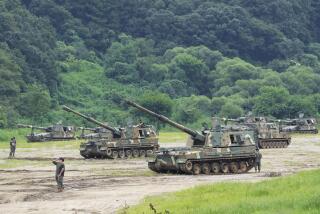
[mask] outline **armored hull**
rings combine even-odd
[[[65,141],[74,140],[77,138],[73,137],[54,137],[42,135],[36,134],[38,135],[28,135],[26,136],[27,140],[27,142],[39,142],[56,141]]]
[[[311,128],[303,127],[289,127],[291,126],[283,128],[283,131],[290,133],[308,134],[318,134],[318,129],[314,128],[316,127]]]
[[[156,154],[154,158],[148,160],[148,167],[153,171],[160,173],[170,172],[174,173],[191,174],[195,175],[202,174],[218,174],[239,173],[243,173],[247,172],[254,167],[255,155],[255,145],[250,145],[245,147],[234,147],[202,149],[191,149],[188,151],[166,151]]]
[[[87,159],[89,158],[102,159],[116,159],[120,158],[122,159],[129,158],[133,158],[144,157],[148,154],[152,154],[157,151],[159,147],[158,143],[154,143],[150,142],[151,143],[136,144],[116,142],[100,141],[91,141],[81,144],[80,149],[80,155]]]

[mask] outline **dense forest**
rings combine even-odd
[[[18,122],[46,124],[69,120],[79,125],[82,121],[62,111],[59,106],[66,104],[99,119],[114,124],[122,124],[134,122],[144,116],[120,103],[119,96],[127,97],[183,123],[196,127],[211,116],[236,117],[251,112],[257,115],[266,115],[278,118],[296,117],[299,112],[304,112],[308,116],[320,116],[320,2],[316,0],[250,0],[94,0],[0,0],[0,127],[12,127]]]

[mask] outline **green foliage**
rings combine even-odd
[[[239,117],[243,115],[243,109],[239,106],[238,106],[231,102],[228,102],[221,107],[220,115],[224,117],[231,118],[235,118]]]
[[[166,99],[173,103],[170,111],[164,109],[163,100],[158,103],[164,112],[172,116],[175,120],[192,125],[199,124],[214,114],[223,116],[233,117],[254,110],[255,113],[271,115],[275,117],[295,117],[297,113],[302,111],[309,116],[319,115],[320,71],[320,39],[319,14],[320,4],[315,0],[306,3],[301,0],[275,0],[265,1],[259,0],[251,2],[240,0],[229,1],[133,0],[129,2],[125,0],[114,1],[106,0],[79,1],[31,0],[2,0],[0,4],[0,103],[2,109],[0,126],[13,126],[19,121],[51,123],[61,120],[79,124],[83,121],[59,111],[59,104],[68,104],[102,120],[109,121],[114,124],[127,123],[138,118],[131,118],[130,112],[118,105],[117,94],[140,101],[145,95],[148,99],[148,93],[169,95]],[[41,88],[41,92],[32,92],[31,88]],[[40,100],[34,99],[39,95]]]
[[[320,196],[320,186],[318,179],[320,174],[319,170],[305,171],[295,175],[260,182],[248,183],[241,183],[239,182],[204,185],[181,191],[175,193],[163,194],[159,196],[146,197],[139,205],[133,206],[126,210],[127,214],[142,213],[153,213],[149,206],[152,204],[158,213],[168,211],[171,213],[235,213],[244,214],[249,212],[254,213],[318,213],[320,208],[319,202]]]
[[[42,118],[43,116],[47,114],[47,113],[50,109],[51,99],[48,92],[43,89],[42,87],[34,86],[30,86],[27,91],[27,92],[21,94],[18,108],[19,112],[22,116],[28,116],[35,120],[43,119]]]

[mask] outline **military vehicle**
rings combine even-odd
[[[41,127],[29,125],[19,124],[18,125],[19,128],[31,128],[31,132],[30,134],[26,136],[28,142],[35,142],[56,141],[63,141],[76,139],[75,135],[76,129],[75,127],[71,126],[65,126],[60,124],[56,124],[48,127]],[[35,133],[35,130],[40,130],[45,132],[38,133]]]
[[[81,127],[80,128],[81,132],[80,136],[76,137],[79,139],[102,139],[106,138],[107,139],[111,137],[112,135],[112,133],[108,130],[104,128],[100,127],[93,128]],[[85,131],[89,131],[91,133],[86,133]]]
[[[262,149],[275,148],[286,148],[291,142],[291,138],[288,133],[280,131],[279,125],[273,122],[268,122],[266,118],[264,117],[255,117],[249,116],[251,117],[241,117],[237,119],[224,119],[227,121],[231,121],[236,123],[239,124],[247,126],[255,130],[255,141],[258,143],[257,146]]]
[[[316,126],[317,123],[315,119],[313,118],[299,118],[295,119],[281,121],[281,130],[284,132],[296,133],[313,134],[317,134],[318,132],[318,130]]]
[[[161,121],[170,125],[188,134],[189,137],[186,148],[172,148],[167,149],[161,148],[160,151],[148,158],[148,167],[152,170],[159,173],[164,172],[172,172],[197,175],[202,173],[207,174],[232,173],[244,173],[249,171],[254,165],[256,154],[256,146],[252,139],[253,139],[254,132],[247,127],[237,126],[229,126],[223,127],[217,122],[212,129],[206,129],[200,132],[188,128],[162,115],[156,113],[130,101],[126,101],[126,103],[156,118]],[[215,117],[214,121],[218,121]]]
[[[62,106],[64,110],[75,114],[97,125],[110,131],[111,135],[107,138],[104,139],[90,140],[81,144],[80,147],[80,154],[85,158],[108,158],[113,159],[122,158],[131,158],[144,157],[148,154],[152,154],[159,149],[158,138],[155,130],[153,126],[142,123],[138,124],[139,125],[128,126],[124,128],[116,128],[100,122],[92,118],[78,112],[77,112],[66,106]]]

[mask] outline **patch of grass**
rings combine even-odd
[[[159,137],[159,142],[164,143],[169,143],[182,142],[186,143],[187,141],[188,135],[182,132],[160,132]]]
[[[149,214],[154,213],[150,208],[150,203],[157,211],[157,213],[166,213],[165,210],[169,211],[169,213],[202,213],[206,214],[219,213],[237,213],[241,214],[252,213],[320,213],[320,184],[319,180],[320,174],[320,170],[315,170],[300,173],[295,175],[256,183],[242,183],[236,182],[215,184],[209,185],[204,185],[174,193],[164,194],[160,196],[150,197],[145,198],[142,203],[125,210],[121,210],[118,212],[130,214],[141,213]]]

